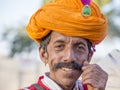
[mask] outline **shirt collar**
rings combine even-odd
[[[41,80],[46,86],[52,90],[64,90],[57,84],[55,84],[57,83],[48,77],[49,73],[50,72],[48,72],[44,74],[44,79]],[[80,80],[77,80],[75,86],[73,90],[84,90],[82,84]]]

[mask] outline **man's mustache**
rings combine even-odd
[[[60,62],[56,64],[55,64],[53,68],[53,70],[55,70],[65,67],[63,68],[68,68],[77,70],[81,70],[81,69],[83,65],[81,64],[79,64],[75,62]]]

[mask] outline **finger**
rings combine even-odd
[[[105,71],[98,67],[98,64],[97,67],[99,68],[90,68],[94,66],[93,64],[92,66],[83,71],[82,76],[82,80],[83,84],[87,84],[91,85],[96,88],[103,88],[101,90],[104,88],[105,88],[108,77],[108,75]]]
[[[105,90],[105,86],[106,86],[104,82],[98,82],[95,80],[91,79],[87,79],[87,80],[83,82],[88,85],[89,85],[95,89],[92,90]],[[88,90],[89,90],[89,89],[88,88]]]
[[[94,87],[92,85],[88,84],[87,85],[88,90],[94,90]]]
[[[83,65],[82,70],[86,69],[89,65],[88,61],[85,60],[83,63]]]
[[[88,75],[82,75],[82,82],[86,81],[88,79],[92,79],[97,81],[98,83],[100,79],[100,78],[98,74],[90,73],[86,74]]]
[[[83,66],[85,66],[89,64],[87,60],[86,59],[83,63]]]
[[[95,88],[99,87],[98,81],[97,81],[93,79],[87,79],[82,83],[85,84],[90,85]]]
[[[93,71],[95,75],[96,73],[98,75],[102,73],[103,71],[98,65],[94,64],[90,64],[88,65],[83,67],[82,69],[83,71],[82,75],[84,76],[88,74],[89,73],[93,73]]]
[[[95,88],[105,88],[107,80],[108,79],[107,74],[105,73],[104,74],[99,74],[98,76],[97,74],[89,73],[86,76],[82,76],[82,82],[83,84],[89,84],[89,85],[92,85],[93,87],[95,87]],[[104,76],[104,75],[106,75]],[[106,77],[105,77],[106,76]],[[102,90],[102,89],[101,89]]]

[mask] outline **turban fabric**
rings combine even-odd
[[[82,10],[84,6],[80,0],[56,0],[53,2],[48,3],[42,7],[35,13],[33,15],[30,20],[29,24],[27,26],[27,32],[30,38],[31,38],[36,41],[36,42],[41,43],[41,39],[45,37],[51,30],[68,36],[74,36],[88,39],[89,40],[95,45],[100,43],[105,37],[107,33],[107,28],[108,28],[107,24],[107,20],[106,18],[101,12],[98,6],[93,2],[92,1],[90,5],[91,11],[91,15],[87,17],[83,16],[82,14]]]

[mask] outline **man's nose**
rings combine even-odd
[[[72,62],[76,60],[75,54],[72,48],[67,48],[64,53],[64,61],[68,62]]]

